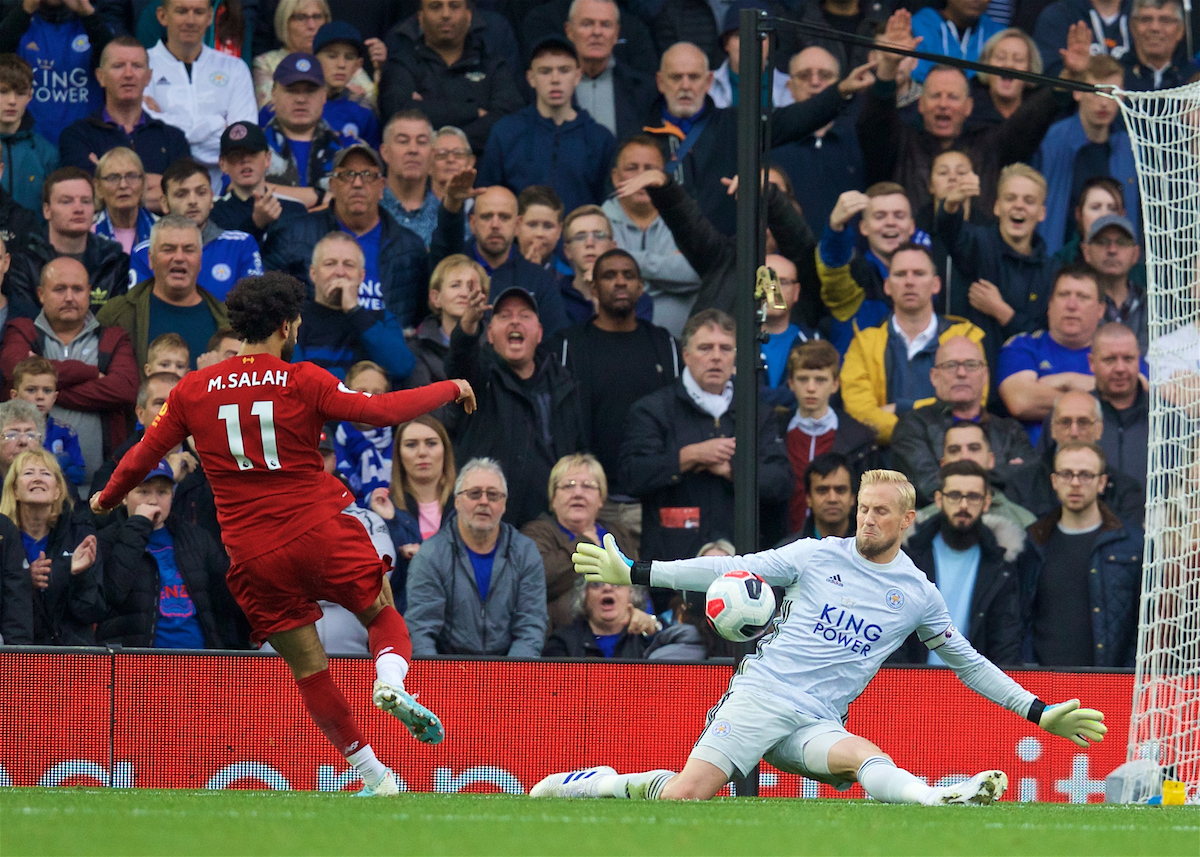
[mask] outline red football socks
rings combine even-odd
[[[368,744],[355,721],[347,701],[330,676],[329,670],[325,669],[298,681],[297,683],[303,702],[313,721],[338,751],[348,757]]]
[[[411,660],[412,647],[407,626],[403,618],[393,606],[384,606],[367,627],[369,647],[373,658],[377,659],[384,654],[396,654],[407,662]]]

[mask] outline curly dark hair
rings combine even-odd
[[[283,272],[270,271],[262,275],[243,278],[237,282],[226,298],[226,307],[230,325],[239,337],[247,343],[260,343],[266,341],[282,324],[299,318],[305,298],[305,287],[299,280]]]

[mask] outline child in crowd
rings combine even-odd
[[[797,477],[790,500],[788,512],[788,532],[795,533],[801,530],[809,509],[804,480],[800,478],[814,458],[828,452],[843,453],[851,463],[852,477],[856,477],[866,470],[883,466],[883,459],[875,441],[875,431],[831,404],[831,399],[839,388],[840,355],[832,344],[823,340],[811,340],[799,344],[789,353],[786,370],[786,381],[797,402],[797,408],[786,428],[785,445],[793,472]]]
[[[50,412],[57,398],[58,374],[53,364],[45,358],[37,355],[26,358],[17,363],[13,370],[13,388],[10,393],[11,397],[22,399],[34,405],[45,418],[46,430],[42,445],[54,455],[66,478],[77,494],[86,477],[86,468],[77,433],[71,426],[54,420]]]
[[[357,500],[365,509],[375,488],[388,488],[391,476],[393,435],[392,426],[376,427],[365,424],[344,421],[338,424],[334,439],[337,468]],[[346,373],[345,384],[350,390],[378,395],[391,391],[385,370],[375,362],[365,360],[354,364]]]
[[[0,54],[0,143],[4,150],[5,169],[2,179],[3,189],[8,192],[17,203],[41,216],[43,180],[60,165],[57,148],[33,129],[33,117],[27,114],[27,108],[32,98],[33,71],[25,60],[14,54]]]
[[[351,80],[363,67],[368,51],[360,32],[353,26],[343,21],[333,21],[322,26],[313,39],[313,52],[321,63],[326,82],[327,96],[322,116],[339,137],[343,147],[362,141],[378,151],[381,143],[381,130],[378,120],[371,109],[353,100],[349,85]]]
[[[518,223],[516,239],[522,255],[530,262],[565,275],[573,275],[573,271],[566,262],[556,258],[555,253],[562,234],[564,209],[563,203],[551,187],[534,185],[524,189],[518,197]]]
[[[181,335],[173,332],[169,332],[160,335],[151,342],[147,351],[147,361],[143,368],[143,376],[148,376],[161,372],[173,373],[181,378],[190,370],[190,349]]]

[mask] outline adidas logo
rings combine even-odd
[[[155,86],[160,86],[169,85],[170,81],[164,76],[156,82]]]
[[[840,576],[840,574],[835,574],[827,578],[827,582],[829,582],[840,587],[843,586]]]

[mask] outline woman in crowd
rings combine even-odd
[[[407,336],[407,344],[416,359],[416,366],[406,382],[406,387],[415,388],[447,379],[445,364],[451,334],[465,312],[471,295],[478,291],[488,294],[490,290],[490,277],[479,263],[463,254],[453,254],[440,261],[431,275],[428,296],[428,304],[432,314],[421,321],[415,332]],[[436,409],[432,414],[452,432],[461,409],[451,405]]]
[[[253,59],[252,74],[257,101],[260,108],[271,102],[274,70],[285,57],[294,52],[312,53],[314,37],[321,26],[333,19],[327,0],[280,0],[274,15],[274,30],[283,47],[261,54]],[[374,111],[376,101],[376,87],[370,76],[360,68],[351,79],[347,87],[353,100]],[[369,43],[368,47],[374,59],[377,49]],[[377,38],[368,42],[382,44]]]
[[[90,646],[96,644],[92,626],[105,616],[105,604],[101,590],[102,560],[98,555],[97,540],[91,525],[73,517],[66,480],[53,454],[41,448],[21,452],[9,467],[0,496],[0,513],[12,520],[19,528],[33,587],[34,645]]]
[[[1121,183],[1115,178],[1104,176],[1089,179],[1084,183],[1074,210],[1075,232],[1070,238],[1054,255],[1055,260],[1064,264],[1084,261],[1081,251],[1081,236],[1086,235],[1095,221],[1104,215],[1115,214],[1124,216],[1126,212],[1124,195]],[[1140,285],[1145,283],[1144,265],[1140,262],[1131,272],[1131,277],[1136,276],[1135,272],[1141,271]]]
[[[543,650],[543,657],[643,659],[649,642],[649,636],[630,630],[631,620],[648,601],[644,587],[612,584],[594,581],[572,590],[574,621],[552,631]]]
[[[597,517],[607,497],[607,480],[603,468],[595,457],[589,454],[574,454],[560,458],[551,470],[548,488],[550,512],[525,525],[520,531],[535,542],[542,558],[546,576],[549,626],[552,630],[571,624],[576,617],[577,591],[584,582],[575,572],[571,557],[577,543],[584,540],[600,545],[604,535],[610,532],[628,556],[636,558],[631,534],[619,524],[600,522]],[[646,616],[650,623],[636,625],[637,633],[652,629],[655,623],[653,617]]]
[[[404,613],[408,564],[423,542],[439,530],[445,515],[453,505],[453,487],[457,475],[452,446],[445,427],[433,416],[426,414],[400,425],[395,432],[390,487],[375,487],[370,496],[370,508],[384,520],[396,549],[391,581],[397,609]]]
[[[366,423],[340,422],[334,434],[334,446],[338,471],[359,503],[365,506],[371,494],[376,488],[388,486],[391,477],[393,432],[392,427],[375,427]],[[377,395],[391,391],[385,370],[373,361],[365,360],[354,364],[346,373],[345,386],[352,390]]]
[[[104,560],[103,590],[108,612],[97,628],[97,642],[136,647],[199,649],[234,647],[234,623],[237,609],[224,581],[229,562],[223,548],[201,528],[170,514],[175,487],[173,470],[165,459],[137,487],[131,490],[99,535],[100,553]]]
[[[968,121],[973,125],[996,125],[1011,117],[1021,105],[1025,92],[1034,85],[1021,80],[979,73],[972,82],[971,91],[974,101],[974,109]],[[1026,72],[1042,73],[1041,56],[1036,44],[1028,34],[1017,28],[1009,28],[996,33],[987,40],[979,56],[979,62]]]
[[[928,186],[931,198],[914,218],[918,227],[930,235],[931,241],[930,249],[942,283],[940,293],[934,296],[935,309],[942,314],[949,312],[949,302],[951,295],[961,292],[964,296],[970,284],[955,279],[953,263],[944,239],[933,230],[934,218],[938,207],[954,187],[974,172],[974,167],[967,153],[956,150],[949,150],[939,154],[933,161]],[[973,223],[986,223],[991,221],[991,213],[968,200],[963,203],[964,220]]]
[[[134,246],[149,239],[151,228],[157,218],[144,204],[145,198],[152,195],[161,202],[161,188],[147,189],[144,166],[139,156],[131,149],[117,146],[101,156],[96,165],[94,181],[96,206],[98,210],[92,229],[95,234],[117,241],[128,255]]]

